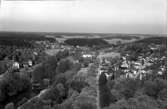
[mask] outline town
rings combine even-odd
[[[107,38],[95,35],[95,37],[91,36],[86,36],[85,34],[80,38],[73,37],[64,35],[60,36],[52,34],[45,34],[34,36],[29,34],[33,36],[18,37],[16,33],[12,33],[15,40],[12,44],[8,43],[13,39],[2,37],[0,36],[6,43],[0,42],[0,50],[1,48],[0,61],[0,109],[68,109],[66,108],[74,109],[131,109],[154,109],[166,109],[167,75],[167,56],[166,37],[151,37],[141,38],[136,34],[135,39],[130,35],[121,35],[118,37],[114,37],[109,40],[108,35]],[[114,39],[119,40],[113,43],[109,43]],[[140,99],[146,99],[143,103]],[[10,37],[11,33],[7,36]],[[22,42],[23,38],[25,42]],[[122,41],[126,39],[126,42]]]

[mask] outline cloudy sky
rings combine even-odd
[[[45,0],[39,1],[20,1],[22,0],[16,1],[17,0],[5,1],[4,0],[1,2],[0,13],[0,31],[34,31],[57,32],[90,32],[125,33],[147,33],[152,34],[167,33],[167,0],[55,0],[49,1]]]

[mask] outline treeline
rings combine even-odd
[[[54,39],[52,38],[45,37],[45,35],[38,33],[29,33],[15,32],[1,32],[0,35],[0,39],[3,40],[7,39],[16,40],[20,40],[35,41],[42,41],[46,40],[50,41],[54,41]]]
[[[39,34],[27,33],[13,33],[15,32],[10,33],[10,32],[8,33],[4,32],[6,33],[1,32],[3,33],[0,33],[0,45],[9,46],[13,46],[20,47],[24,48],[22,47],[30,48],[34,47],[33,42],[36,41],[42,41],[46,40],[52,42],[55,40],[52,38],[48,38],[44,36]]]
[[[15,39],[11,40],[13,39],[0,39],[0,45],[7,46],[13,46],[25,48],[33,48],[34,47],[32,43],[24,40],[20,40],[19,38],[19,40]]]
[[[120,45],[117,49],[123,56],[127,54],[131,54],[129,56],[130,60],[136,60],[138,56],[148,57],[152,55],[153,56],[157,57],[166,56],[167,54],[167,45],[166,41],[167,43],[167,38],[165,37],[149,37],[151,38],[146,38],[141,40],[126,44],[124,44]]]
[[[122,35],[118,34],[120,35],[113,35],[105,37],[105,39],[116,39],[129,40],[136,39],[140,39],[140,37],[139,36],[135,36],[125,35],[124,34]]]
[[[163,44],[167,45],[167,37],[148,37],[150,38],[145,38],[141,40],[136,41],[135,43],[144,43],[149,45],[150,44]]]
[[[72,38],[65,40],[65,44],[76,46],[78,45],[79,46],[87,46],[91,47],[102,46],[109,46],[109,43],[108,43],[104,40],[100,38]]]

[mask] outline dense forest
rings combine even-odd
[[[17,72],[18,71],[11,72],[7,72],[3,74],[3,79],[0,79],[0,108],[10,109],[17,108],[18,106],[22,109],[47,109],[68,109],[66,108],[73,109],[75,108],[80,109],[86,109],[84,108],[96,109],[96,82],[95,84],[96,78],[95,76],[96,72],[96,65],[92,64],[93,65],[89,65],[88,72],[80,71],[81,69],[81,63],[76,63],[74,57],[70,56],[68,51],[64,50],[66,51],[59,52],[54,56],[49,56],[43,59],[42,63],[36,66],[34,70],[29,74],[25,69],[25,71]],[[33,84],[40,84],[40,89],[33,89]],[[46,90],[46,92],[40,96],[36,96],[41,93],[39,92],[42,90]],[[85,73],[85,75],[82,74]],[[49,83],[49,88],[48,86]]]
[[[145,38],[141,40],[135,42],[138,43],[151,44],[151,43],[154,44],[166,44],[167,42],[167,37],[148,37],[150,38]]]
[[[65,44],[76,46],[78,45],[79,46],[89,46],[87,47],[99,46],[103,47],[104,46],[109,46],[109,44],[104,40],[100,38],[71,38],[66,40],[65,39]]]
[[[120,78],[113,80],[106,81],[108,80],[104,77],[106,76],[101,75],[101,83],[103,80],[103,84],[100,84],[100,94],[101,94],[100,98],[101,104],[100,104],[103,109],[166,109],[167,107],[166,103],[167,101],[167,94],[166,96],[167,90],[167,80],[166,80],[162,78],[151,79],[140,81],[142,80],[126,79],[122,79]]]
[[[29,34],[25,33],[17,33],[13,32],[3,33],[3,31],[0,35],[0,45],[9,46],[13,46],[25,48],[25,47],[28,48],[33,48],[34,46],[34,42],[37,41],[42,41],[46,40],[54,42],[53,41],[55,40],[52,38],[48,38],[43,35],[32,33],[27,33]]]

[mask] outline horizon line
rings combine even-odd
[[[11,31],[5,30],[1,31],[0,29],[0,33],[4,32],[17,33],[46,33],[57,34],[55,33],[60,34],[119,34],[134,35],[167,35],[167,33],[121,33],[107,32],[57,32],[49,31],[51,32],[47,31]]]

